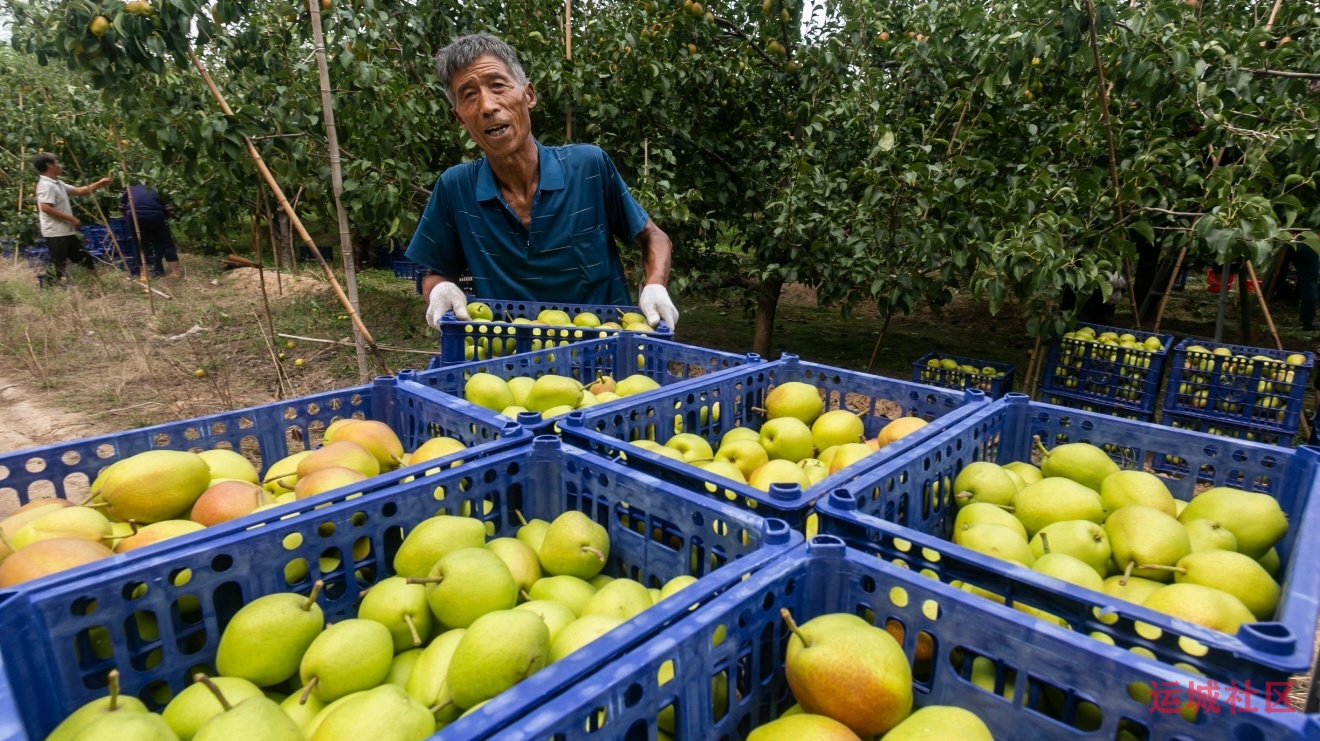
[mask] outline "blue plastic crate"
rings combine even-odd
[[[133,225],[122,217],[110,218],[108,226],[111,232],[113,232],[121,250],[125,256],[136,256],[137,252],[137,248]]]
[[[118,667],[123,691],[158,707],[152,692],[163,687],[177,693],[197,670],[210,670],[224,626],[241,605],[262,595],[288,591],[308,592],[318,577],[327,583],[320,602],[329,622],[355,615],[360,591],[389,576],[392,560],[406,530],[437,513],[480,517],[494,537],[513,536],[523,517],[551,520],[568,510],[584,511],[609,530],[612,552],[604,574],[631,576],[655,586],[681,574],[700,577],[677,598],[662,602],[578,652],[523,681],[483,711],[450,726],[437,738],[468,739],[489,735],[595,671],[598,666],[689,614],[689,610],[782,556],[803,542],[785,523],[765,520],[722,503],[682,493],[662,482],[562,444],[553,437],[538,437],[534,442],[424,478],[208,540],[164,548],[148,559],[133,559],[108,572],[10,595],[0,610],[0,634],[26,638],[0,643],[9,689],[20,709],[22,732],[5,738],[42,739],[69,711],[102,694],[108,670]],[[112,646],[111,656],[97,656],[87,640],[92,628],[105,628]],[[159,638],[138,636],[136,615],[158,616]],[[291,585],[286,578],[286,565],[306,562],[309,572]],[[196,611],[179,606],[185,595],[200,601]],[[149,585],[145,594],[132,598],[140,584]],[[321,557],[337,559],[322,571]]]
[[[487,322],[466,322],[458,320],[450,313],[441,318],[440,335],[441,356],[432,361],[431,367],[528,352],[586,339],[612,336],[622,330],[561,326],[514,324],[513,319],[535,319],[543,310],[562,310],[572,318],[581,313],[595,314],[602,323],[617,321],[624,312],[641,313],[637,307],[581,304],[545,303],[476,298],[469,296],[468,302],[480,301],[490,307],[496,320]],[[650,334],[658,339],[673,339],[673,331],[662,323]]]
[[[487,419],[493,424],[505,419],[496,413],[466,401],[463,397],[465,384],[474,373],[488,373],[507,379],[522,376],[538,377],[548,374],[568,376],[588,385],[600,375],[611,376],[618,381],[635,374],[642,374],[665,386],[696,377],[759,361],[756,355],[736,355],[654,338],[649,335],[625,331],[608,337],[581,341],[558,347],[493,359],[449,365],[420,373],[404,372],[400,377],[423,384],[454,397],[455,404],[471,415]],[[520,415],[519,421],[534,432],[551,432],[555,422],[534,415]],[[600,404],[601,408],[628,403],[626,399]]]
[[[44,239],[40,239],[34,247],[22,249],[23,256],[27,259],[29,268],[35,270],[40,271],[44,270],[50,264],[49,252]]]
[[[1127,348],[1059,336],[1054,338],[1050,345],[1042,380],[1042,392],[1059,393],[1149,414],[1156,410],[1161,378],[1173,341],[1172,335],[1160,334],[1161,351]],[[1144,342],[1152,334],[1126,329],[1090,324],[1078,324],[1093,328],[1098,336],[1105,332],[1134,335],[1137,342]]]
[[[98,224],[84,224],[80,228],[84,241],[84,249],[94,256],[98,256],[111,249],[109,231],[106,226]]]
[[[1030,617],[845,548],[836,538],[820,537],[697,610],[692,616],[618,658],[500,735],[507,740],[612,741],[658,737],[657,715],[672,707],[675,738],[698,741],[745,738],[749,731],[775,719],[794,703],[784,673],[784,648],[789,635],[779,612],[787,608],[799,624],[824,613],[853,613],[881,627],[895,623],[914,668],[914,706],[954,705],[979,715],[996,739],[1070,739],[1100,741],[1126,737],[1156,741],[1187,739],[1253,739],[1257,741],[1295,741],[1320,737],[1320,718],[1299,713],[1266,712],[1259,698],[1255,710],[1199,712],[1191,723],[1176,712],[1153,712],[1151,705],[1133,698],[1128,686],[1136,685],[1187,701],[1188,676],[1106,645],[1079,646],[1067,632],[1038,626]],[[991,690],[971,683],[971,667],[977,658],[993,662],[995,685]],[[933,644],[933,661],[917,657],[918,641]],[[716,682],[724,683],[726,703],[714,702]],[[660,684],[661,668],[672,669],[673,679]],[[500,711],[497,699],[489,712]]]
[[[1293,436],[1276,431],[1245,425],[1237,425],[1221,420],[1206,419],[1192,415],[1185,415],[1169,411],[1163,411],[1159,424],[1171,427],[1202,432],[1208,434],[1288,448],[1293,447]],[[1154,471],[1180,476],[1186,476],[1188,469],[1185,460],[1173,455],[1159,456],[1150,463]],[[1197,476],[1204,481],[1211,478],[1212,471],[1200,470]],[[1240,487],[1240,483],[1230,481],[1229,484]]]
[[[417,264],[407,260],[394,260],[392,263],[393,271],[395,278],[409,280],[414,279],[418,267]]]
[[[927,570],[944,582],[956,580],[1004,594],[1063,618],[1081,635],[1100,632],[1122,648],[1147,651],[1167,664],[1185,663],[1218,680],[1275,681],[1310,668],[1320,598],[1320,539],[1320,505],[1312,492],[1319,486],[1320,448],[1285,449],[1034,403],[1021,394],[1012,394],[951,426],[945,433],[909,451],[817,505],[822,532],[842,536],[851,545],[906,564],[915,571]],[[1282,598],[1274,621],[1246,625],[1235,636],[1204,628],[1105,595],[1061,582],[947,542],[958,510],[952,499],[952,483],[965,464],[982,459],[994,462],[1033,461],[1033,438],[1040,438],[1048,448],[1063,442],[1085,442],[1142,451],[1137,459],[1114,455],[1123,468],[1141,470],[1163,455],[1177,456],[1210,475],[1213,485],[1249,485],[1276,498],[1291,524],[1278,546]],[[1164,479],[1174,497],[1189,501],[1197,490],[1197,477]]]
[[[1199,341],[1188,339],[1179,343],[1173,350],[1163,407],[1165,411],[1290,435],[1297,432],[1308,389],[1307,385],[1315,357],[1311,352],[1293,352]],[[1284,360],[1291,355],[1303,355],[1305,364],[1291,365]],[[1206,353],[1188,352],[1188,348],[1198,345],[1206,349]],[[1212,352],[1221,348],[1231,352],[1233,356],[1217,355]],[[1251,360],[1254,355],[1270,360]]]
[[[606,407],[574,411],[559,427],[565,438],[598,454],[617,459],[691,490],[734,502],[768,516],[786,520],[794,527],[809,532],[812,502],[921,441],[930,438],[986,402],[981,391],[942,389],[803,361],[787,353],[780,361],[762,362],[653,391],[629,404],[613,403]],[[735,427],[761,428],[764,397],[775,385],[793,381],[808,382],[825,391],[825,409],[848,408],[861,416],[868,440],[892,420],[915,415],[932,423],[805,490],[795,485],[774,485],[767,493],[629,444],[634,440],[650,439],[662,442],[678,432],[696,433],[716,448],[724,433]]]
[[[1073,397],[1067,394],[1043,392],[1041,396],[1041,402],[1052,405],[1135,421],[1149,423],[1153,422],[1153,414],[1128,409],[1114,405],[1095,401],[1091,399]],[[1115,460],[1136,460],[1142,457],[1142,451],[1138,448],[1115,442],[1101,445]]]
[[[996,399],[1012,391],[1015,371],[1015,365],[994,362],[941,353],[929,353],[913,363],[912,381],[940,387],[957,389],[972,388],[982,390],[989,398]],[[975,374],[960,370],[929,366],[928,362],[933,359],[946,359],[954,360],[959,366],[968,365],[979,369]],[[978,372],[989,367],[996,371],[995,376],[988,375]]]

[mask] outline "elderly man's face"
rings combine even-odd
[[[536,95],[530,82],[519,85],[503,61],[492,55],[484,55],[454,76],[450,84],[456,101],[455,115],[472,138],[489,157],[507,156],[521,150],[531,133],[530,108],[535,105]]]

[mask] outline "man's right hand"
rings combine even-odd
[[[467,311],[467,298],[461,289],[454,283],[447,281],[441,281],[432,288],[429,295],[429,301],[426,318],[429,325],[439,330],[440,319],[449,311],[453,311],[457,319],[464,321],[472,321]]]
[[[75,217],[69,217],[68,223],[75,229],[80,228],[81,224],[80,220]]]

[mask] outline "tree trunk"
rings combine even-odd
[[[1252,345],[1250,307],[1248,291],[1250,284],[1245,269],[1240,269],[1238,275],[1239,299],[1239,340],[1240,344],[1248,346]]]
[[[1159,272],[1161,252],[1159,246],[1148,241],[1142,235],[1130,232],[1136,244],[1138,257],[1135,266],[1135,283],[1134,287],[1136,298],[1140,306],[1144,307],[1143,315],[1140,319],[1143,325],[1152,320],[1157,302],[1147,300],[1148,294],[1158,286],[1162,290],[1164,283],[1159,281]]]
[[[277,248],[280,254],[280,262],[286,270],[292,270],[296,268],[296,262],[293,249],[293,241],[291,223],[287,215],[281,210],[275,211],[277,237],[278,241]]]
[[[763,358],[770,360],[773,347],[773,337],[777,306],[782,291],[783,283],[782,279],[774,278],[761,281],[758,291],[754,343],[753,350]]]

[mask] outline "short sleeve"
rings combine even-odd
[[[432,271],[451,280],[457,280],[466,270],[466,262],[458,236],[451,203],[442,176],[438,181],[424,210],[405,255],[408,260],[423,265]]]
[[[645,227],[649,220],[649,216],[633,197],[628,187],[608,155],[602,151],[604,174],[603,180],[606,185],[605,202],[611,233],[630,244]]]
[[[58,181],[60,185],[68,195],[73,195],[76,187],[62,181]]]

